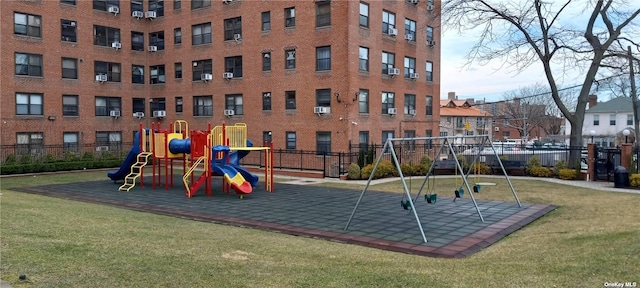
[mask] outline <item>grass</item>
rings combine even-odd
[[[513,180],[521,201],[531,203],[548,203],[558,205],[559,209],[493,245],[465,259],[436,259],[250,229],[213,224],[11,191],[15,187],[104,179],[104,171],[44,176],[0,179],[1,196],[0,223],[0,276],[17,287],[470,287],[561,287],[603,287],[604,282],[640,282],[640,224],[637,213],[640,202],[640,195],[589,190],[532,180]],[[498,179],[481,179],[482,182],[495,182],[498,186],[484,187],[478,198],[514,201],[505,181]],[[453,179],[437,179],[438,195],[451,197],[456,184]],[[397,182],[369,186],[376,190],[401,192],[403,187]],[[410,187],[416,191],[421,181],[413,178]],[[28,281],[18,281],[18,274],[27,274]],[[344,183],[328,183],[323,185],[345,187]],[[351,188],[362,189],[360,185],[347,185]]]

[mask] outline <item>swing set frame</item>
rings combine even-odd
[[[430,137],[394,138],[389,138],[385,143],[382,151],[390,151],[394,165],[397,171],[402,183],[404,191],[402,199],[404,207],[404,199],[408,199],[408,204],[407,209],[412,211],[414,216],[424,243],[428,242],[421,222],[418,214],[415,208],[415,203],[418,199],[430,177],[435,177],[433,172],[437,161],[439,161],[438,157],[442,152],[444,147],[448,147],[449,151],[453,157],[456,165],[455,171],[461,175],[464,184],[470,193],[468,193],[475,207],[480,220],[484,222],[483,216],[467,179],[474,167],[476,162],[481,155],[485,146],[490,147],[499,165],[517,203],[518,207],[522,207],[521,203],[517,195],[504,166],[488,134],[477,136],[452,136]],[[407,182],[405,177],[402,172],[394,146],[394,142],[417,141],[423,141],[435,141],[441,144],[437,154],[434,158],[421,186],[416,196],[412,197],[411,192],[407,186]],[[456,150],[452,144],[457,139],[476,139],[475,143],[481,143],[477,152],[466,173],[457,158]],[[383,157],[384,153],[381,153],[377,160],[365,186],[362,191],[344,228],[345,232],[349,227],[359,207],[361,200],[368,189]]]

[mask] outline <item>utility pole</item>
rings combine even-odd
[[[527,102],[526,102],[522,105],[524,105],[523,112],[523,127],[524,141],[528,141],[528,137],[527,120]]]
[[[628,56],[630,68],[631,95],[633,108],[634,118],[634,124],[635,136],[634,147],[638,147],[638,143],[640,139],[640,134],[638,114],[638,102],[636,92],[634,69],[633,57],[631,53],[631,46],[628,46]]]

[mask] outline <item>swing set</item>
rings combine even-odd
[[[469,191],[480,192],[481,186],[494,185],[496,183],[483,183],[479,182],[480,166],[476,165],[485,146],[490,147],[496,160],[499,164],[518,206],[522,206],[513,186],[499,156],[488,135],[479,135],[481,136],[433,137],[395,138],[390,138],[386,141],[382,151],[390,151],[394,165],[400,177],[403,187],[404,192],[401,201],[401,208],[412,211],[418,226],[419,230],[424,242],[427,242],[426,236],[418,214],[415,208],[416,203],[423,191],[425,191],[424,198],[428,204],[434,204],[437,202],[435,168],[438,156],[434,158],[416,195],[412,197],[410,186],[408,188],[406,179],[403,174],[394,147],[394,142],[415,141],[434,141],[441,144],[436,155],[440,155],[446,146],[455,163],[455,170],[456,188],[453,200],[464,197],[464,186]],[[466,172],[457,157],[456,150],[451,142],[461,138],[475,139],[475,143],[481,143],[472,163]],[[349,226],[359,207],[361,200],[368,189],[383,157],[382,153],[377,160],[366,184],[362,191],[346,224],[343,230],[348,230]],[[473,192],[468,193],[471,199],[481,221],[485,222]],[[473,170],[474,172],[474,184],[472,189],[467,178]],[[409,176],[409,185],[411,185],[412,178]]]

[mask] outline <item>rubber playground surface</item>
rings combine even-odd
[[[86,202],[111,205],[128,209],[191,219],[280,232],[293,235],[317,238],[430,257],[461,258],[479,251],[555,209],[552,205],[522,203],[521,208],[515,202],[477,201],[485,221],[481,221],[471,200],[467,195],[461,199],[444,198],[439,195],[436,203],[430,205],[422,198],[415,203],[416,211],[421,220],[428,243],[424,243],[414,213],[401,207],[402,194],[371,191],[366,192],[347,230],[344,229],[362,190],[320,187],[278,183],[274,184],[274,192],[265,191],[263,182],[258,183],[253,192],[240,199],[233,191],[228,195],[222,191],[220,177],[213,177],[213,196],[209,197],[203,192],[203,188],[192,198],[186,198],[181,176],[175,178],[173,187],[166,191],[164,186],[151,189],[150,177],[146,179],[144,188],[138,185],[129,192],[117,191],[121,181],[116,184],[110,180],[52,185],[15,189],[19,191]]]

